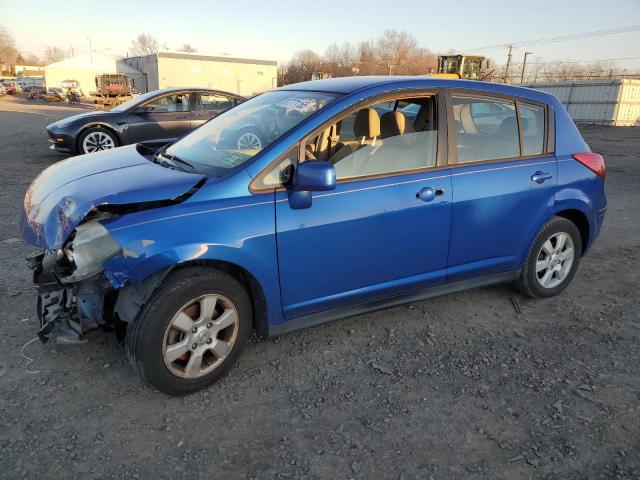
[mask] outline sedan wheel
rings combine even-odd
[[[245,132],[238,137],[237,144],[237,150],[247,150],[258,149],[262,148],[262,141],[259,136],[252,132]]]
[[[538,254],[536,264],[536,277],[540,285],[545,288],[554,288],[560,284],[571,270],[575,255],[575,249],[570,236],[567,233],[561,232],[553,235],[546,241],[543,244]]]
[[[523,265],[518,287],[525,295],[535,298],[544,298],[558,294],[566,288],[573,278],[578,267],[582,250],[582,237],[576,225],[571,220],[560,217],[552,217],[540,230],[533,241]]]
[[[116,142],[112,134],[102,129],[95,129],[88,132],[82,137],[82,153],[92,153],[98,151],[112,149],[116,147]]]
[[[132,365],[144,379],[163,392],[174,395],[183,395],[205,388],[224,376],[238,358],[251,333],[253,313],[251,300],[246,290],[239,280],[228,273],[211,268],[198,266],[181,268],[169,274],[149,299],[140,315],[127,327],[126,338],[127,354]]]
[[[172,319],[165,333],[163,345],[163,356],[165,364],[171,373],[182,378],[194,379],[205,375],[213,370],[223,362],[232,348],[236,340],[238,331],[238,313],[236,308],[230,300],[219,295],[210,294],[202,296],[188,303],[181,308]]]

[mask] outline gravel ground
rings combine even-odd
[[[75,108],[0,98],[0,226],[0,324],[5,332],[0,338],[0,467],[1,478],[123,478],[274,478],[507,479],[530,478],[575,479],[599,478],[640,479],[639,267],[640,247],[640,129],[588,127],[582,131],[593,149],[606,154],[609,209],[603,232],[567,291],[554,299],[532,301],[521,296],[510,286],[483,288],[341,321],[268,341],[251,341],[228,376],[210,389],[184,398],[170,398],[144,385],[127,362],[123,350],[112,334],[95,333],[82,346],[28,345],[24,353],[34,360],[28,365],[20,350],[36,332],[35,295],[23,258],[31,249],[19,238],[18,215],[23,195],[33,176],[62,157],[47,149],[45,125],[79,110]],[[515,313],[513,298],[520,304],[521,313]]]

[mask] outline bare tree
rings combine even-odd
[[[321,71],[322,63],[321,57],[316,53],[308,49],[297,52],[290,61],[283,72],[283,84],[287,84],[310,80],[312,76],[313,72]]]
[[[194,53],[197,52],[197,48],[189,44],[183,44],[183,46],[177,50],[180,52],[190,53]]]
[[[48,46],[45,50],[45,56],[47,64],[55,63],[64,59],[68,57],[67,52],[63,49],[57,46]]]
[[[42,66],[44,63],[38,56],[31,54],[26,54],[19,53],[16,58],[16,65]]]
[[[395,30],[386,30],[376,43],[377,48],[376,55],[378,62],[385,70],[390,75],[396,73],[405,73],[408,67],[417,45],[415,38],[408,33],[404,31],[399,32]]]
[[[15,62],[18,52],[15,47],[15,43],[13,38],[9,31],[4,27],[0,25],[0,66],[4,65],[9,68],[13,66]]]
[[[131,49],[133,56],[141,56],[145,55],[154,54],[158,52],[159,48],[158,40],[154,37],[149,34],[141,33],[132,41]]]
[[[375,53],[375,45],[373,41],[363,41],[358,44],[356,52],[359,75],[371,75],[380,73],[380,69],[376,62]]]

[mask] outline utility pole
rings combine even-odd
[[[506,81],[508,80],[510,64],[511,64],[512,52],[513,45],[512,44],[508,44],[508,58],[507,63],[505,68],[504,79],[503,79],[505,84],[509,82]]]
[[[528,55],[532,54],[532,52],[524,52],[524,56],[521,74],[520,83],[521,84],[523,83],[526,65]]]
[[[87,37],[88,42],[89,40],[89,44],[90,50],[89,48],[90,56],[90,62],[93,68],[92,50],[92,42],[90,37]]]

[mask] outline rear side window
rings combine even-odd
[[[519,121],[522,139],[522,156],[533,155],[539,155],[543,153],[544,147],[544,125],[545,111],[543,107],[524,104],[518,102],[518,109]]]
[[[225,110],[229,109],[234,106],[233,99],[223,95],[215,94],[200,93],[197,108],[199,110],[212,110],[216,111],[221,110]]]
[[[458,150],[458,163],[516,157],[520,155],[518,128],[516,109],[514,101],[467,96],[452,96],[452,102]]]

